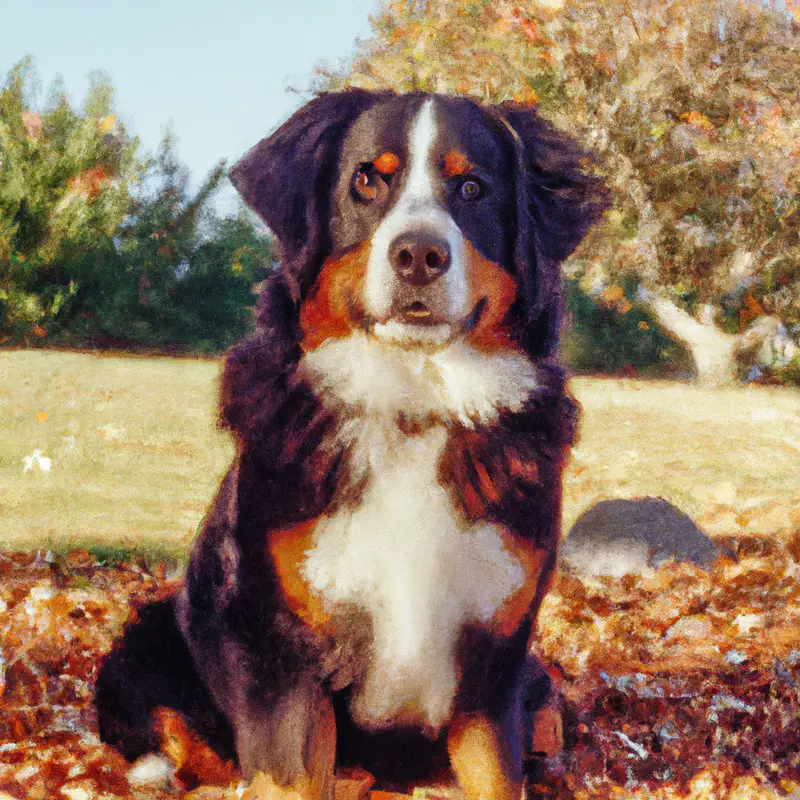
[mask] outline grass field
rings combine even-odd
[[[66,549],[139,550],[154,555],[180,556],[184,554],[234,450],[229,435],[216,429],[216,395],[220,362],[211,360],[117,357],[47,351],[4,351],[0,355],[0,549]],[[565,528],[589,506],[605,498],[657,495],[674,502],[712,534],[781,533],[800,526],[800,395],[794,390],[757,387],[735,390],[710,390],[677,383],[583,378],[572,380],[572,389],[585,409],[580,436],[565,483]],[[52,461],[49,473],[36,466],[25,473],[25,458],[37,450]]]
[[[233,452],[229,437],[216,429],[215,391],[220,366],[218,361],[159,358],[104,357],[78,353],[16,351],[0,353],[0,406],[2,433],[0,440],[0,549],[52,548],[60,551],[99,545],[112,550],[120,547],[177,556],[185,552]],[[35,468],[24,473],[24,459],[38,449],[53,461],[49,473]]]

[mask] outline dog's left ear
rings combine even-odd
[[[608,204],[608,194],[601,180],[587,171],[593,160],[576,141],[539,117],[535,110],[515,103],[507,103],[496,107],[495,111],[513,142],[515,162],[517,225],[514,259],[526,323],[526,346],[535,356],[549,356],[558,342],[562,299],[560,265],[572,252]]]
[[[295,297],[303,296],[313,282],[326,250],[328,232],[324,221],[328,218],[329,195],[334,181],[340,143],[350,125],[358,115],[381,99],[382,94],[358,89],[349,90],[321,95],[297,111],[288,121],[246,153],[229,171],[229,178],[244,200],[267,224],[279,241],[284,272]]]

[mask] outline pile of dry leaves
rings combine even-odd
[[[728,554],[707,571],[692,565],[670,563],[651,573],[616,580],[561,574],[541,613],[539,651],[559,687],[559,697],[541,719],[554,729],[534,741],[549,741],[548,754],[531,758],[531,795],[555,798],[700,798],[736,800],[800,796],[800,540],[747,538],[725,542]],[[98,741],[91,692],[99,662],[121,631],[132,607],[175,590],[164,568],[149,570],[139,563],[103,564],[84,552],[68,556],[0,554],[0,800],[98,800],[108,798],[219,800],[247,796],[246,788],[235,780],[222,787],[189,787],[162,764],[132,766]],[[563,751],[554,753],[552,744],[563,739]]]

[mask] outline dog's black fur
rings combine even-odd
[[[361,488],[349,482],[349,453],[319,446],[340,422],[310,384],[293,379],[303,353],[298,314],[326,259],[368,239],[378,222],[369,209],[347,208],[340,189],[351,177],[341,168],[345,136],[358,122],[374,132],[397,131],[397,141],[380,141],[384,149],[402,150],[401,135],[425,96],[351,91],[318,97],[244,157],[230,174],[235,184],[280,240],[283,268],[267,280],[259,305],[255,335],[232,350],[226,360],[221,390],[220,421],[234,436],[238,451],[195,543],[181,596],[144,610],[105,663],[97,682],[97,706],[101,737],[132,759],[159,747],[150,712],[159,705],[175,708],[225,758],[236,757],[246,775],[262,769],[284,785],[309,772],[309,745],[318,722],[317,711],[324,697],[333,697],[338,737],[338,762],[357,761],[394,779],[413,780],[446,761],[443,737],[432,743],[415,730],[364,732],[350,718],[346,697],[361,668],[364,630],[334,638],[301,622],[287,605],[265,543],[268,532],[316,518],[340,504],[357,504]],[[503,411],[495,423],[468,427],[452,421],[438,477],[468,519],[486,519],[549,552],[533,604],[513,635],[502,639],[477,625],[465,629],[458,648],[459,687],[454,710],[481,713],[505,732],[513,762],[520,764],[522,719],[539,701],[548,681],[527,660],[529,635],[555,563],[559,529],[562,465],[574,434],[576,407],[565,388],[564,372],[553,362],[561,315],[559,264],[575,247],[605,205],[599,182],[585,173],[583,152],[530,109],[513,105],[483,108],[460,98],[437,99],[452,135],[483,151],[494,150],[500,179],[496,207],[452,212],[472,245],[515,277],[518,295],[507,320],[516,344],[536,365],[539,389],[519,412]],[[495,489],[488,493],[473,465],[483,464]],[[533,468],[522,474],[510,467],[510,455]]]

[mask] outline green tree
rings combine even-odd
[[[214,216],[206,221],[203,238],[193,252],[184,274],[177,284],[174,297],[176,307],[182,310],[173,327],[175,341],[192,343],[195,349],[208,353],[233,345],[250,329],[254,309],[261,283],[274,266],[275,258],[271,240],[256,230],[249,212],[242,208],[236,217],[222,217]]]
[[[130,209],[114,240],[114,252],[107,255],[116,265],[111,271],[101,259],[89,259],[84,277],[85,292],[81,303],[90,313],[83,313],[80,325],[72,325],[77,336],[101,345],[124,345],[132,342],[150,348],[170,348],[214,353],[234,342],[247,331],[255,301],[252,286],[264,277],[273,260],[269,239],[259,234],[251,218],[242,207],[235,218],[219,218],[209,203],[224,177],[226,165],[221,161],[211,170],[197,191],[191,192],[189,171],[179,160],[174,136],[167,132],[156,154],[142,164],[142,180],[132,193]]]
[[[137,139],[130,137],[114,112],[114,91],[110,80],[100,73],[92,74],[86,99],[80,111],[73,108],[60,81],[55,83],[43,111],[35,108],[37,77],[30,58],[13,67],[0,94],[0,333],[4,341],[69,343],[79,345],[164,348],[214,353],[238,340],[248,330],[256,298],[252,286],[263,279],[273,260],[271,242],[241,205],[235,218],[219,218],[210,202],[225,176],[225,162],[217,163],[195,192],[190,189],[190,174],[179,158],[174,137],[167,132],[155,154],[139,156]]]
[[[129,188],[137,173],[137,139],[130,137],[113,111],[113,89],[107,78],[99,73],[92,76],[84,108],[79,112],[72,108],[62,87],[56,84],[45,107],[39,111],[30,103],[37,77],[30,58],[14,66],[0,92],[0,328],[6,336],[22,340],[47,336],[49,326],[66,311],[80,288],[69,268],[76,254],[106,247],[124,219],[130,203]]]

